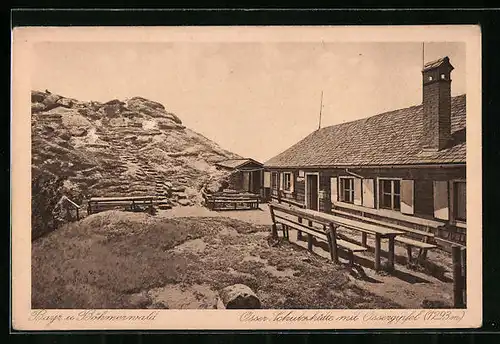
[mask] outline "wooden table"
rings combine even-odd
[[[388,260],[389,270],[394,270],[395,254],[395,237],[403,234],[405,232],[377,225],[333,215],[320,212],[308,209],[303,209],[291,206],[287,206],[273,203],[273,207],[287,209],[293,208],[296,213],[302,213],[305,217],[309,217],[321,223],[333,223],[334,225],[359,231],[362,233],[362,244],[366,247],[366,235],[370,234],[375,236],[375,260],[374,267],[376,271],[380,270],[381,254],[381,239],[388,239]]]

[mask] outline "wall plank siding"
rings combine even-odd
[[[363,177],[362,186],[361,208],[376,208],[378,187],[376,178],[395,178],[413,181],[413,214],[411,207],[411,197],[403,191],[404,187],[402,182],[402,211],[400,212],[416,218],[448,222],[446,228],[440,228],[437,232],[442,233],[447,232],[446,236],[461,241],[465,240],[465,228],[456,226],[449,222],[450,200],[451,195],[448,191],[448,180],[466,179],[466,169],[464,165],[454,167],[440,167],[402,168],[398,167],[390,168],[349,168],[349,171]],[[353,176],[344,169],[337,168],[323,169],[317,169],[301,168],[305,173],[320,172],[319,184],[321,193],[324,197],[319,201],[320,211],[330,212],[332,199],[331,178],[337,178],[345,176]],[[289,196],[301,204],[305,204],[305,179],[295,180],[294,193]],[[364,215],[416,228],[425,231],[428,227],[416,224],[406,223],[397,218],[365,213]],[[440,192],[439,199],[435,199],[435,182],[439,185],[447,185],[445,196]],[[293,172],[296,179],[299,169],[269,169],[270,171],[283,172]],[[435,213],[435,203],[440,210]],[[403,202],[409,206],[403,206]],[[439,188],[444,190],[444,186]]]

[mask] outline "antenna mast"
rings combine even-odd
[[[322,111],[323,104],[322,106],[323,96],[323,91],[322,89],[321,96],[320,110],[319,117],[319,124],[318,129],[322,128],[321,127],[321,123]]]
[[[422,69],[424,69],[425,63],[425,42],[423,42],[422,45]]]

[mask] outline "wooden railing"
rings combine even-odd
[[[60,202],[61,202],[61,206],[64,204],[68,205],[70,208],[69,210],[66,208],[67,211],[74,210],[76,213],[76,220],[78,221],[80,218],[80,206],[66,196],[62,196]],[[72,218],[71,214],[70,215]]]

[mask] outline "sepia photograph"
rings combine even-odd
[[[257,28],[240,28],[241,35],[228,35],[232,28],[216,29],[212,39],[199,39],[206,31],[172,30],[171,38],[155,39],[155,30],[145,39],[125,39],[88,30],[73,36],[72,29],[40,29],[28,49],[23,92],[17,99],[29,113],[14,113],[24,118],[29,180],[30,213],[25,213],[22,243],[26,247],[23,270],[29,284],[27,321],[59,327],[67,311],[78,310],[65,320],[96,323],[114,320],[111,312],[141,310],[143,316],[153,318],[172,310],[241,310],[234,317],[245,326],[301,322],[329,323],[354,317],[358,320],[406,325],[405,320],[459,322],[470,307],[481,307],[471,297],[469,281],[481,271],[470,259],[480,260],[481,222],[471,217],[471,197],[481,196],[480,165],[469,160],[480,153],[480,134],[474,143],[467,140],[477,133],[481,117],[477,76],[471,76],[470,64],[478,65],[479,55],[470,55],[466,40],[440,39],[435,34],[405,35],[389,41],[386,35],[348,40],[340,33],[308,35],[304,28],[304,39],[265,38],[280,28],[269,29],[259,36]],[[401,319],[389,318],[376,310],[412,310]],[[318,310],[364,311],[343,316]],[[473,41],[479,41],[479,33],[471,29]]]

